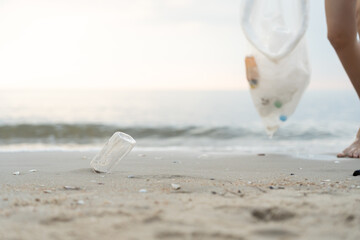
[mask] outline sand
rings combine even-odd
[[[138,151],[133,152],[121,162],[112,174],[95,174],[89,167],[89,162],[96,152],[34,152],[0,153],[0,240],[31,239],[167,239],[229,239],[360,239],[360,177],[352,177],[353,170],[360,169],[360,159],[333,161],[301,159],[282,155],[245,155],[230,152],[168,151]],[[170,184],[177,184],[180,189],[173,188]],[[12,175],[16,171],[20,171],[20,175]],[[38,171],[29,172],[32,168]]]

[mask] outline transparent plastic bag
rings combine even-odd
[[[251,95],[255,106],[265,126],[268,135],[272,136],[277,130],[294,112],[306,87],[308,86],[311,72],[307,54],[306,42],[304,37],[308,24],[308,4],[307,0],[245,0],[243,3],[241,24],[245,35],[249,43],[248,51],[245,61],[247,78],[250,88]]]

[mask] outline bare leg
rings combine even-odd
[[[360,28],[360,3],[355,0],[325,0],[325,6],[328,31],[328,38],[335,50],[343,66],[355,89],[360,99],[360,45],[357,39],[358,25]],[[360,131],[359,129],[355,142],[343,151],[338,157],[350,157],[359,158],[360,154]]]

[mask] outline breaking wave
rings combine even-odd
[[[137,140],[143,140],[150,139],[154,140],[185,139],[204,139],[221,140],[244,139],[268,139],[263,128],[245,127],[208,127],[190,126],[176,127],[170,126],[164,127],[142,126],[124,127],[112,125],[90,124],[17,124],[15,125],[0,125],[0,145],[23,143],[50,143],[48,144],[61,143],[88,144],[102,142],[110,137],[114,132],[119,131],[128,133]],[[276,134],[275,138],[279,140],[291,140],[334,139],[347,136],[347,132],[341,131],[331,130],[319,127],[301,127],[289,125],[286,129],[282,129]]]

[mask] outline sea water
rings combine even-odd
[[[273,137],[269,139],[255,110],[248,91],[129,91],[107,90],[70,91],[52,90],[43,91],[15,90],[2,91],[0,93],[0,151],[94,150],[98,151],[114,132],[119,131],[129,134],[137,141],[137,149],[200,149],[204,151],[235,151],[243,153],[264,153],[317,154],[337,153],[352,142],[360,125],[360,102],[354,90],[338,91],[317,91],[311,90],[306,92],[295,113]]]

